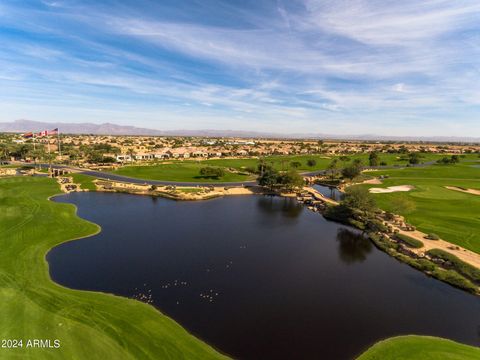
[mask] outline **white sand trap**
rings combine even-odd
[[[363,182],[365,184],[382,184],[382,181],[380,179],[376,178],[372,179],[370,179]]]
[[[465,193],[476,195],[480,195],[480,190],[472,189],[468,189],[452,186],[446,186],[444,187],[450,190],[453,190]]]
[[[385,188],[370,188],[369,191],[371,193],[384,193],[403,192],[407,192],[415,188],[413,187],[415,186],[407,185],[401,185],[399,186],[393,186]]]

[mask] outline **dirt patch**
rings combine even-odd
[[[370,188],[369,191],[371,193],[384,193],[403,192],[407,192],[412,190],[413,188],[414,190],[414,186],[408,185],[402,185],[398,186],[393,186],[385,188]]]

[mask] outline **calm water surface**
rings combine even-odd
[[[102,225],[102,232],[94,237],[62,244],[48,254],[51,276],[59,283],[73,288],[106,291],[129,297],[150,293],[154,305],[199,337],[226,353],[241,359],[350,359],[375,342],[386,337],[410,333],[436,335],[479,346],[480,302],[478,298],[430,278],[379,251],[357,233],[309,211],[291,199],[257,196],[232,197],[200,202],[179,202],[125,194],[73,193],[56,199],[77,205],[80,216]]]
[[[326,186],[324,185],[314,184],[312,187],[326,197],[327,197],[334,200],[339,201],[342,199],[344,194],[335,187]]]

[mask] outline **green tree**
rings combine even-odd
[[[10,153],[10,148],[8,144],[4,143],[0,143],[0,160],[7,160]]]
[[[369,156],[369,165],[372,166],[378,166],[380,161],[378,153],[376,151],[372,151]]]
[[[294,190],[294,189],[303,187],[304,183],[304,180],[302,176],[297,172],[293,170],[290,170],[284,173],[283,173],[278,177],[277,181],[279,185],[283,188],[289,190]]]
[[[354,209],[359,210],[365,213],[371,212],[376,210],[376,203],[374,198],[366,188],[357,186],[347,187],[343,200],[342,199],[341,204],[349,209],[354,210]]]
[[[291,167],[293,168],[297,168],[301,167],[302,164],[298,161],[292,161],[290,164]]]
[[[346,156],[347,155],[343,155],[339,157],[339,160],[343,163],[345,164],[350,161],[350,157]]]
[[[217,178],[223,177],[225,175],[225,171],[224,169],[219,167],[214,167],[208,166],[200,169],[200,175],[204,177]]]
[[[272,191],[276,184],[277,186],[279,174],[277,170],[276,170],[271,166],[264,164],[260,166],[260,174],[257,180],[260,186],[263,186],[268,188]]]
[[[341,173],[343,177],[348,179],[351,181],[362,173],[362,166],[361,162],[357,161],[359,159],[356,159],[349,165],[343,168]]]
[[[330,176],[331,180],[335,179],[338,175],[339,174],[338,159],[334,158],[330,163],[327,168],[327,173]]]
[[[315,159],[308,159],[307,161],[307,165],[310,167],[312,167],[316,166],[317,163]]]
[[[408,158],[409,164],[416,165],[414,164],[418,164],[421,162],[422,156],[420,153],[416,152],[413,152],[408,154]]]

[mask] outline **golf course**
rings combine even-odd
[[[405,216],[406,220],[423,232],[436,234],[446,241],[459,245],[480,254],[480,219],[478,215],[480,211],[480,196],[474,194],[453,190],[446,187],[457,187],[461,189],[480,189],[480,178],[479,159],[477,155],[469,155],[456,164],[441,165],[437,164],[419,168],[390,169],[379,171],[368,172],[369,175],[377,177],[386,176],[381,185],[361,185],[370,188],[385,188],[395,186],[413,186],[413,190],[406,192],[378,193],[374,195],[378,205],[381,209]]]
[[[0,358],[61,359],[67,358],[88,359],[218,359],[228,358],[190,334],[178,324],[151,306],[139,301],[102,293],[72,290],[55,284],[50,277],[45,256],[51,248],[63,242],[93,235],[100,230],[99,226],[79,218],[73,205],[53,202],[48,199],[59,192],[58,184],[53,179],[37,177],[8,177],[0,180],[0,238],[2,249],[0,270],[2,313],[0,319],[0,332],[3,339],[59,339],[60,348],[1,348]],[[379,206],[386,210],[397,211],[424,232],[437,234],[446,240],[480,253],[480,196],[447,189],[446,185],[468,189],[480,189],[478,157],[471,155],[454,165],[431,165],[420,168],[389,169],[368,173],[373,176],[388,176],[381,185],[360,185],[368,187],[383,187],[411,185],[415,188],[408,192],[374,194]],[[480,359],[480,349],[435,337],[403,336],[380,341],[360,356],[360,360],[381,359]],[[198,166],[195,162],[181,162],[181,169],[192,169],[184,178],[192,177]],[[76,173],[76,181],[90,184],[93,178]],[[217,166],[233,166],[228,159],[219,164],[212,160],[207,163]],[[237,160],[236,167],[255,165],[257,160],[249,160],[251,164]],[[396,206],[398,198],[406,199],[408,206]],[[331,159],[319,160],[315,168],[326,165]],[[152,171],[150,176],[164,176],[161,171],[156,173]],[[277,160],[275,166],[283,166]],[[393,163],[394,158],[387,157]],[[145,175],[135,172],[140,177]],[[160,166],[145,169],[156,169]]]
[[[136,164],[123,166],[112,172],[115,174],[136,178],[148,180],[156,180],[186,182],[234,182],[249,181],[255,178],[254,172],[261,161],[270,165],[277,170],[283,170],[294,169],[300,172],[312,172],[326,169],[333,159],[338,159],[338,165],[342,166],[355,159],[360,159],[364,164],[368,164],[368,154],[360,154],[346,157],[323,155],[270,156],[260,159],[255,158],[235,159],[187,160],[180,160],[166,161],[155,164],[148,165]],[[387,166],[407,166],[408,160],[397,154],[380,154],[380,162]],[[222,168],[225,170],[225,175],[217,178],[207,177],[200,176],[200,169],[208,166]],[[422,162],[428,162],[438,159],[440,155],[428,154],[423,154]]]

